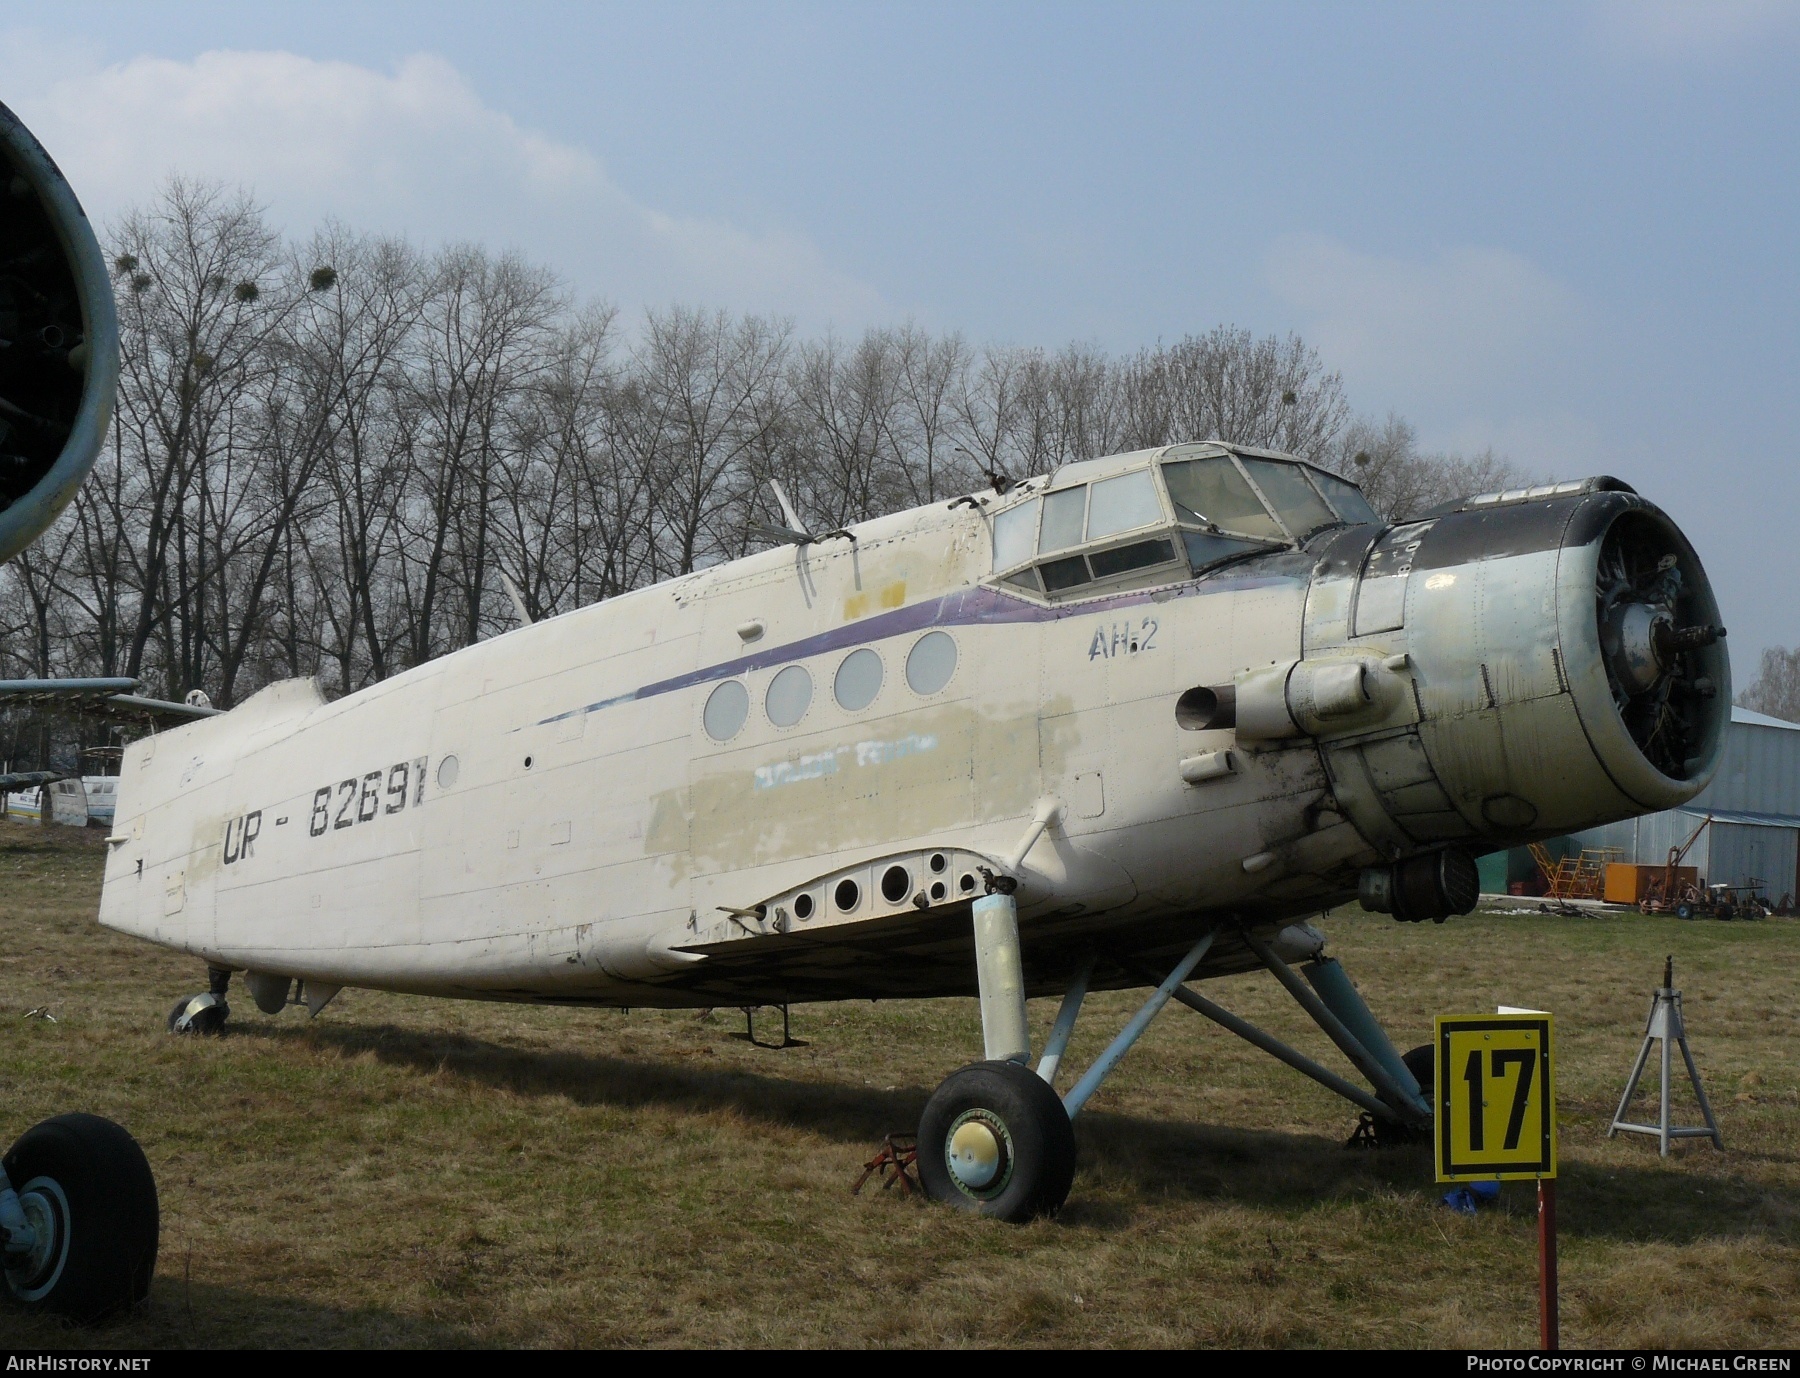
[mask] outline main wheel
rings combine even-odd
[[[1674,912],[1678,920],[1690,920],[1694,918],[1694,908],[1692,904],[1687,902],[1681,902],[1676,905]]]
[[[1435,1044],[1418,1045],[1402,1056],[1402,1062],[1413,1075],[1427,1104],[1435,1108]],[[1372,1117],[1375,1141],[1382,1147],[1399,1147],[1428,1141],[1428,1131],[1384,1118]]]
[[[1013,1062],[989,1061],[968,1065],[946,1078],[929,1099],[919,1126],[917,1161],[923,1186],[932,1199],[1010,1222],[1020,1222],[1060,1210],[1072,1186],[1076,1154],[1072,1123],[1055,1091],[1029,1068]]]
[[[37,1238],[32,1251],[23,1259],[8,1258],[4,1276],[11,1296],[24,1303],[86,1323],[141,1301],[148,1295],[158,1252],[159,1214],[155,1181],[141,1148],[127,1131],[113,1122],[92,1114],[72,1113],[50,1118],[27,1131],[4,1157],[4,1167]]]
[[[1435,1108],[1435,1044],[1418,1045],[1403,1055],[1402,1061],[1418,1083],[1426,1101]]]
[[[230,1012],[229,1004],[219,996],[208,992],[179,999],[171,1009],[167,1022],[169,1032],[181,1034],[215,1035],[222,1032]]]

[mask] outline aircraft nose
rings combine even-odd
[[[1440,517],[1419,535],[1406,616],[1407,639],[1419,688],[1421,739],[1449,793],[1465,814],[1478,811],[1489,833],[1569,831],[1684,802],[1705,786],[1717,764],[1730,706],[1729,665],[1717,603],[1695,550],[1668,515],[1615,481],[1591,480],[1573,494],[1499,495]]]

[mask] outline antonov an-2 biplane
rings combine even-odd
[[[1695,552],[1668,516],[1609,478],[1476,497],[1395,526],[1381,521],[1353,484],[1293,457],[1207,441],[1092,459],[1022,483],[812,536],[788,507],[771,549],[499,636],[328,704],[310,680],[275,684],[225,715],[142,738],[126,750],[100,914],[102,924],[205,959],[213,988],[175,1006],[171,1026],[216,1029],[234,970],[267,1013],[301,1002],[316,1014],[344,985],[476,999],[620,1006],[758,1006],[854,998],[979,995],[986,1056],[941,1083],[919,1126],[918,1171],[935,1198],[1011,1220],[1058,1208],[1073,1181],[1073,1116],[1157,1010],[1174,997],[1354,1101],[1383,1133],[1417,1132],[1429,1119],[1429,1068],[1400,1057],[1305,917],[1350,898],[1409,922],[1469,911],[1478,896],[1475,854],[1686,801],[1714,770],[1731,695],[1717,607]],[[1266,965],[1367,1077],[1367,1090],[1221,1009],[1187,982]],[[1052,1087],[1086,991],[1151,986],[1147,1007],[1065,1095]],[[1064,1003],[1034,1069],[1024,1000],[1053,993]]]
[[[1416,1133],[1430,1118],[1428,1063],[1399,1055],[1305,916],[1352,898],[1403,921],[1440,920],[1474,905],[1476,854],[1682,803],[1716,768],[1732,695],[1716,602],[1692,546],[1663,512],[1611,478],[1485,495],[1394,525],[1380,520],[1355,486],[1297,458],[1205,441],[1088,460],[1038,478],[813,536],[787,503],[768,550],[502,635],[328,704],[310,680],[276,684],[231,711],[148,734],[126,749],[107,861],[100,922],[203,959],[211,988],[175,1005],[171,1028],[218,1030],[236,971],[267,1014],[301,1003],[316,1015],[344,985],[491,1000],[612,1006],[761,1006],[868,997],[979,995],[986,1058],[949,1075],[925,1107],[916,1162],[933,1197],[1010,1220],[1057,1209],[1074,1176],[1073,1116],[1170,998],[1217,1021],[1360,1106],[1377,1136]],[[22,549],[68,503],[105,435],[119,363],[109,275],[78,203],[42,147],[0,106],[6,215],[0,218],[0,558]],[[86,1316],[144,1296],[156,1258],[156,1191],[141,1151],[119,1127],[79,1114],[46,1121],[16,1142],[0,1173],[0,1262],[14,1297]],[[1187,983],[1260,966],[1269,968],[1368,1081],[1358,1085],[1221,1008]],[[1142,986],[1153,993],[1098,1060],[1058,1096],[1059,1066],[1087,990]],[[1055,994],[1063,1004],[1033,1067],[1025,998]],[[129,683],[80,690],[129,715],[179,707],[113,701]]]

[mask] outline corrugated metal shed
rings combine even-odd
[[[1800,816],[1800,725],[1734,707],[1722,762],[1712,784],[1684,808],[1701,812],[1725,810]]]
[[[1680,845],[1710,812],[1714,820],[1683,860],[1709,882],[1743,885],[1761,881],[1771,902],[1786,894],[1800,896],[1800,725],[1734,707],[1720,767],[1709,787],[1687,805],[1576,834],[1575,839],[1583,848],[1619,848],[1622,860],[1655,865],[1666,863],[1670,848]]]

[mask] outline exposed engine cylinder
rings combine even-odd
[[[111,417],[118,374],[118,336],[111,285],[98,244],[74,194],[43,148],[11,111],[0,104],[0,378],[0,560],[11,559],[51,523],[71,499],[96,458]]]
[[[1401,922],[1419,922],[1428,919],[1441,923],[1449,916],[1471,912],[1479,897],[1479,876],[1475,861],[1464,849],[1451,847],[1402,860],[1391,865],[1367,868],[1360,874],[1358,890],[1360,903],[1367,910],[1391,914]]]

